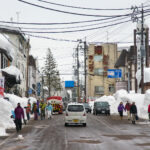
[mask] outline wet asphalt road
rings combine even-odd
[[[95,116],[91,114],[88,114],[87,127],[78,126],[74,126],[64,127],[64,115],[54,115],[53,120],[48,120],[30,121],[23,129],[19,134],[23,135],[24,139],[21,140],[17,139],[18,133],[12,133],[8,138],[0,140],[0,150],[150,150],[150,125],[146,124],[140,124],[143,122],[139,121],[136,125],[132,125],[129,121],[125,119],[121,121],[117,116],[105,116],[103,115],[99,116]]]

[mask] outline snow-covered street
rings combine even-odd
[[[131,92],[130,94],[126,92],[128,91],[123,90],[119,90],[121,91],[117,91],[113,96],[104,96],[98,99],[95,100],[98,101],[108,101],[110,105],[110,110],[111,114],[115,115],[117,114],[118,116],[118,110],[117,108],[120,102],[122,101],[124,104],[125,105],[127,101],[131,102],[132,104],[133,100],[136,104],[138,112],[138,115],[140,118],[148,120],[148,109],[150,94],[150,90],[147,90],[146,94],[136,94]],[[21,98],[17,96],[10,94],[5,94],[5,98],[6,96],[9,100],[9,101],[5,99],[1,99],[0,104],[0,117],[1,115],[0,124],[0,136],[2,136],[7,135],[5,131],[5,129],[7,129],[14,128],[15,126],[12,118],[10,118],[11,114],[11,111],[16,107],[18,102],[20,102],[22,107],[24,108],[27,104],[28,99],[26,98]],[[37,99],[30,97],[31,105]],[[90,104],[91,108],[93,108],[94,101],[91,101]],[[123,115],[127,115],[125,111]]]
[[[0,140],[0,149],[3,150],[50,150],[48,149],[55,150],[72,150],[70,149],[77,150],[81,149],[84,150],[92,150],[90,149],[98,150],[102,149],[109,150],[124,150],[128,149],[139,150],[146,150],[150,149],[150,125],[143,120],[139,120],[134,126],[130,120],[129,122],[125,116],[122,121],[118,116],[114,115],[109,116],[101,115],[96,116],[88,113],[87,127],[77,126],[72,126],[64,127],[64,115],[54,115],[51,120],[40,120],[36,121],[32,120],[25,126],[24,126],[23,130],[19,133],[14,132],[10,137],[4,140]]]

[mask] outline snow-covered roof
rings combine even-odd
[[[144,83],[146,83],[150,82],[150,68],[144,68]],[[140,84],[141,78],[141,70],[138,70],[136,74],[136,78],[138,82],[138,86]]]
[[[23,79],[23,78],[22,74],[20,70],[14,66],[11,66],[7,67],[3,69],[0,70],[3,71],[11,75],[17,76],[16,77],[17,82],[18,81]]]
[[[43,89],[48,91],[48,87],[46,86],[44,86]]]
[[[1,25],[0,26],[0,31],[3,33],[10,33],[19,35],[26,41],[28,41],[28,39],[25,35],[21,30],[21,28],[17,27],[10,26],[6,25],[5,26]]]
[[[7,55],[13,59],[14,57],[14,50],[12,46],[8,41],[9,40],[6,40],[1,34],[0,37],[0,49],[2,49],[6,51]]]

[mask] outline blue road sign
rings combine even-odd
[[[73,88],[74,86],[74,81],[65,81],[65,88]]]
[[[28,92],[28,94],[32,94],[32,89],[29,89]]]
[[[122,70],[120,69],[108,69],[107,72],[107,77],[110,78],[121,78],[122,76]]]

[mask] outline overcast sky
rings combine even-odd
[[[16,0],[1,0],[0,11],[0,21],[10,21],[12,17],[14,22],[35,22],[42,23],[71,22],[78,21],[93,20],[100,19],[100,17],[82,16],[68,14],[57,12],[36,7],[20,2]],[[83,32],[67,33],[62,33],[37,34],[35,35],[46,36],[53,38],[60,39],[74,40],[86,38],[88,42],[133,42],[133,30],[136,26],[136,24],[131,22],[129,23],[124,23],[120,25],[88,31]],[[77,43],[73,42],[64,42],[52,40],[42,39],[30,37],[31,41],[31,54],[32,54],[39,59],[40,66],[42,67],[47,48],[51,49],[54,56],[58,65],[58,69],[60,70],[60,74],[71,73],[73,60],[72,55]],[[45,0],[47,1],[67,5],[82,7],[107,9],[114,8],[114,9],[119,8],[129,8],[136,5],[140,6],[142,2],[145,5],[149,5],[150,3],[148,0]],[[122,15],[133,12],[132,10],[106,11],[99,11],[75,9],[71,8],[61,7],[40,2],[37,0],[25,0],[25,1],[51,8],[60,10],[83,14],[108,15],[106,16],[115,15]],[[72,27],[93,24],[99,22],[94,22],[90,23],[83,24],[65,25],[41,26],[30,26],[24,25],[21,27],[40,28],[38,27],[45,28],[43,27],[49,28],[69,28],[64,30],[76,30],[81,28],[70,28],[68,27]],[[71,76],[63,76],[63,80],[71,79]],[[98,27],[103,25],[90,26],[85,28],[91,28]],[[130,44],[119,44],[119,46],[125,46]],[[148,25],[149,25],[148,21],[149,15],[146,19]],[[53,31],[61,31],[61,29],[57,30],[50,30]],[[130,17],[127,18],[130,19]]]

